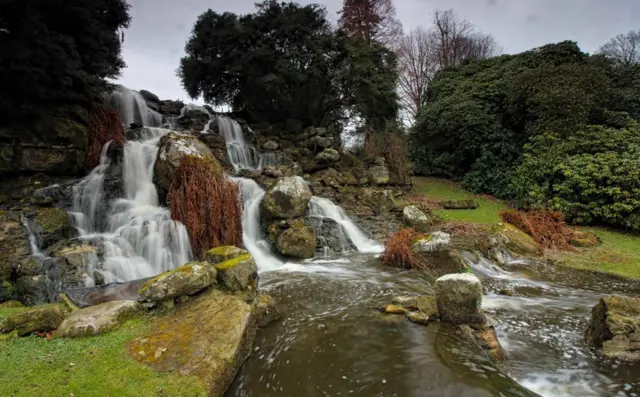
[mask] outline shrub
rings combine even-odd
[[[513,210],[503,210],[500,215],[504,221],[513,225],[531,236],[537,243],[546,248],[564,250],[574,250],[571,243],[575,236],[574,232],[566,225],[561,212],[541,211],[524,212]]]
[[[408,228],[399,231],[388,239],[386,246],[385,251],[380,258],[383,264],[390,266],[399,267],[409,269],[425,269],[426,264],[419,255],[412,251],[412,247],[413,241],[420,236],[415,230]]]
[[[211,161],[194,156],[189,156],[184,158],[174,173],[168,194],[168,198],[172,218],[183,223],[189,234],[193,251],[195,255],[201,258],[207,250],[213,247],[224,245],[240,246],[242,242],[242,229],[241,220],[242,208],[237,184],[228,179]]]
[[[99,105],[95,105],[90,114],[89,125],[89,146],[85,162],[86,169],[89,170],[95,167],[99,164],[102,149],[107,142],[111,141],[120,145],[124,146],[125,141],[124,130],[117,111]]]

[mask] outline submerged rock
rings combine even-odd
[[[257,292],[258,276],[257,266],[251,255],[247,253],[226,261],[215,264],[215,268],[217,271],[217,280],[219,284],[234,292],[241,291]]]
[[[505,362],[506,358],[506,355],[499,341],[494,327],[486,323],[484,324],[475,324],[467,325],[469,324],[460,325],[459,329],[463,335],[471,342],[475,344],[494,362],[499,364]]]
[[[430,321],[430,317],[424,313],[420,312],[407,311],[406,314],[407,317],[411,322],[423,325],[428,325],[429,321]]]
[[[171,271],[160,274],[147,282],[140,291],[141,300],[153,302],[160,302],[186,295],[192,295],[199,292],[215,283],[217,272],[215,267],[207,262],[191,262]]]
[[[387,314],[405,314],[408,310],[402,306],[398,305],[387,305],[379,308],[379,312],[380,311]]]
[[[428,216],[415,205],[410,205],[403,208],[403,217],[404,223],[408,226],[413,228],[420,232],[427,232],[431,224],[431,221]]]
[[[280,178],[266,193],[262,202],[262,206],[265,216],[271,219],[292,219],[303,215],[312,196],[308,186],[304,179],[298,176]]]
[[[57,306],[49,305],[14,314],[8,317],[5,327],[5,332],[16,330],[19,336],[24,336],[36,332],[42,332],[56,330],[64,318],[64,312]]]
[[[293,227],[286,230],[279,235],[276,242],[276,248],[282,255],[298,259],[306,259],[313,258],[316,250],[317,242],[317,237],[313,228],[306,226],[301,227]]]
[[[436,284],[436,301],[439,314],[441,321],[453,324],[485,324],[486,318],[481,310],[483,290],[480,280],[474,275],[470,273],[462,273],[458,274],[451,274],[443,276],[437,279]]]
[[[592,315],[585,337],[586,342],[594,347],[602,349],[602,354],[608,358],[636,362],[640,362],[640,298],[636,297],[614,296],[609,296],[601,299],[592,310]]]
[[[275,321],[281,318],[281,314],[277,307],[275,300],[269,295],[262,294],[258,297],[255,309],[257,318],[257,323],[258,327],[265,327]]]
[[[138,303],[133,301],[111,301],[82,309],[76,310],[67,317],[58,328],[57,335],[63,337],[82,337],[95,335],[105,333],[114,330],[140,310],[142,306]]]

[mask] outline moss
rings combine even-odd
[[[186,274],[187,275],[193,273],[193,265],[208,265],[208,262],[201,262],[193,261],[195,262],[190,262],[183,265],[177,268],[160,274],[147,281],[139,291],[139,294],[142,295],[142,292],[149,288],[152,285],[163,279],[168,277],[173,274],[178,273]]]
[[[246,260],[252,259],[250,254],[245,254],[221,263],[215,265],[216,270],[224,270],[229,269],[237,265]]]
[[[213,248],[208,251],[207,254],[217,255],[222,256],[228,256],[234,253],[237,249],[235,246],[222,246],[214,248]]]
[[[37,222],[41,225],[44,231],[48,233],[54,233],[59,231],[59,230],[69,226],[69,217],[67,213],[63,210],[58,208],[43,208],[38,210],[36,214],[36,218]]]

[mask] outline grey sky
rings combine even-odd
[[[452,8],[461,16],[465,16],[482,31],[493,34],[506,53],[516,53],[545,44],[569,39],[577,41],[584,51],[594,52],[610,38],[617,34],[640,29],[640,0],[394,0],[400,18],[406,31],[417,26],[430,27],[434,11]],[[146,89],[156,93],[161,99],[180,99],[191,102],[181,86],[175,72],[194,23],[199,14],[210,8],[219,12],[228,11],[242,14],[254,11],[255,0],[134,0],[130,0],[132,20],[130,28],[125,32],[123,55],[128,66],[118,82],[135,90]],[[333,21],[337,21],[337,11],[341,8],[342,0],[298,0],[300,4],[320,3],[326,6]]]

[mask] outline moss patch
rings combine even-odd
[[[36,219],[38,223],[42,226],[43,230],[48,233],[54,233],[64,228],[68,228],[70,223],[68,214],[64,210],[57,208],[42,208],[37,211]]]
[[[150,326],[138,318],[129,322],[116,332],[95,337],[71,339],[63,338],[49,340],[37,337],[14,338],[0,343],[0,366],[3,380],[0,384],[0,395],[23,396],[41,395],[54,396],[68,396],[72,393],[77,396],[159,396],[206,396],[204,385],[194,376],[182,376],[172,373],[158,373],[129,357],[127,350],[128,342],[148,331]]]
[[[224,270],[229,269],[233,267],[246,260],[251,259],[251,255],[249,254],[245,254],[218,264],[214,265],[217,270]]]

